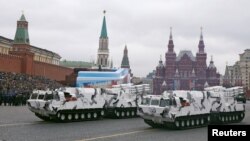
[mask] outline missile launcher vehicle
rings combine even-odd
[[[181,90],[167,91],[163,92],[163,94],[159,96],[153,95],[155,96],[149,95],[144,97],[138,109],[138,114],[143,118],[145,123],[153,127],[165,127],[177,129],[193,128],[196,127],[205,126],[211,123],[219,123],[224,124],[229,123],[238,122],[242,121],[245,115],[245,104],[241,101],[237,101],[236,97],[240,94],[244,93],[243,88],[241,87],[226,88],[219,86],[212,87],[208,87],[203,91],[187,91]]]
[[[44,120],[68,121],[92,120],[101,118],[105,116],[113,117],[118,118],[124,118],[133,117],[137,116],[137,109],[139,102],[141,104],[142,96],[147,94],[150,90],[149,85],[145,84],[140,85],[126,84],[122,84],[120,85],[115,85],[111,88],[87,88],[67,87],[52,91],[48,91],[34,90],[28,101],[28,108],[38,117]]]

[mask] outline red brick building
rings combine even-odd
[[[199,42],[198,47],[198,51],[195,57],[190,50],[181,50],[177,56],[174,50],[174,46],[172,34],[172,31],[170,31],[170,35],[167,52],[165,54],[165,60],[164,64],[161,58],[157,67],[156,66],[156,71],[155,75],[153,79],[153,94],[161,94],[165,89],[171,90],[175,89],[176,90],[203,90],[205,85],[213,86],[215,85],[219,85],[220,79],[220,74],[218,74],[212,58],[208,67],[206,62],[207,58],[207,54],[205,51],[205,47],[203,39],[203,35],[201,31],[201,33]]]
[[[17,21],[17,27],[15,36],[14,40],[3,38],[3,46],[7,47],[8,42],[11,46],[10,48],[5,50],[1,49],[4,52],[0,52],[0,71],[7,72],[11,72],[22,73],[32,75],[44,76],[44,77],[59,81],[65,81],[67,75],[71,74],[74,71],[70,68],[66,68],[66,67],[59,66],[59,62],[60,56],[57,54],[47,50],[38,48],[31,45],[30,44],[29,36],[28,31],[28,23],[26,20],[25,16],[22,14],[21,18]],[[37,52],[39,51],[40,53]]]

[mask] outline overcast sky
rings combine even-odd
[[[206,52],[208,56],[207,63],[209,63],[212,54],[219,73],[224,74],[226,62],[232,66],[239,58],[239,54],[244,52],[245,49],[250,48],[250,30],[249,26],[250,20],[250,0],[142,0],[0,0],[0,5],[1,9],[0,16],[0,36],[2,36],[13,39],[15,34],[16,26],[16,21],[20,18],[22,9],[29,23],[29,31],[30,41],[32,45],[59,53],[62,57],[62,59],[87,61],[96,60],[103,17],[103,10],[107,11],[106,15],[107,29],[109,40],[110,55],[113,60],[116,67],[120,67],[124,48],[127,43],[130,65],[135,76],[144,76],[153,70],[157,65],[161,54],[164,57],[167,47],[169,36],[169,28],[173,26],[174,49],[178,56],[179,50],[191,50],[195,56],[198,49],[198,44],[200,33],[200,28],[202,25]]]

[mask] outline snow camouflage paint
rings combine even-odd
[[[242,87],[225,88],[220,86],[215,86],[213,87],[205,88],[205,91],[183,91],[179,90],[171,91],[165,91],[161,96],[151,95],[145,96],[141,105],[139,105],[138,113],[144,120],[148,124],[153,127],[167,127],[180,129],[187,128],[195,127],[204,126],[210,123],[221,123],[240,122],[244,118],[245,112],[245,106],[243,102],[237,101],[235,97],[239,94],[245,93],[244,92]]]
[[[110,116],[118,118],[133,117],[137,115],[137,111],[138,103],[141,103],[142,97],[147,94],[150,90],[149,85],[145,84],[140,85],[124,84],[119,85],[115,85],[111,88],[84,88],[66,87],[53,91],[47,91],[35,90],[28,101],[28,108],[38,117],[44,120],[70,121],[81,120],[90,120],[100,118],[106,116]]]

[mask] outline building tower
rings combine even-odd
[[[198,86],[197,87],[198,90],[202,90],[206,81],[206,75],[207,65],[206,63],[207,55],[205,51],[205,47],[203,39],[202,27],[201,26],[201,31],[200,38],[198,46],[198,51],[196,55],[196,74],[199,79],[197,83],[200,85]]]
[[[156,96],[157,95],[161,94],[161,89],[163,82],[163,80],[166,84],[166,86],[167,88],[167,84],[164,80],[165,69],[163,63],[161,55],[160,58],[159,63],[156,68],[156,72],[153,80],[153,92]]]
[[[213,57],[211,56],[210,64],[209,65],[207,69],[207,81],[208,85],[214,86],[215,85],[219,85],[219,82],[215,80],[217,76],[217,69],[214,64]]]
[[[29,51],[30,49],[30,43],[28,31],[28,22],[27,22],[25,17],[23,13],[20,18],[17,22],[17,27],[15,36],[13,44],[13,50],[16,51]]]
[[[129,61],[128,54],[127,45],[125,45],[123,57],[121,65],[121,68],[126,68],[130,69]]]
[[[165,63],[166,69],[165,68],[166,73],[165,74],[167,79],[171,79],[171,77],[175,75],[176,67],[176,62],[175,64],[176,58],[176,54],[174,50],[174,46],[172,34],[172,27],[170,27],[170,33],[168,46],[168,50],[165,55],[165,59],[166,59]],[[168,83],[171,83],[168,81],[166,82],[168,86]]]
[[[9,52],[11,53],[9,54],[17,55],[21,57],[22,57],[22,64],[21,72],[24,73],[32,75],[33,73],[33,62],[34,52],[33,54],[30,50],[30,43],[28,31],[28,22],[27,22],[25,17],[23,13],[22,14],[20,18],[17,22],[17,27],[15,36],[13,44],[13,50]]]
[[[104,14],[102,26],[101,33],[99,40],[98,56],[97,57],[97,65],[103,67],[108,67],[109,50],[108,47],[108,38],[107,33],[106,22],[105,15],[106,11],[104,10],[103,14],[104,12]]]

